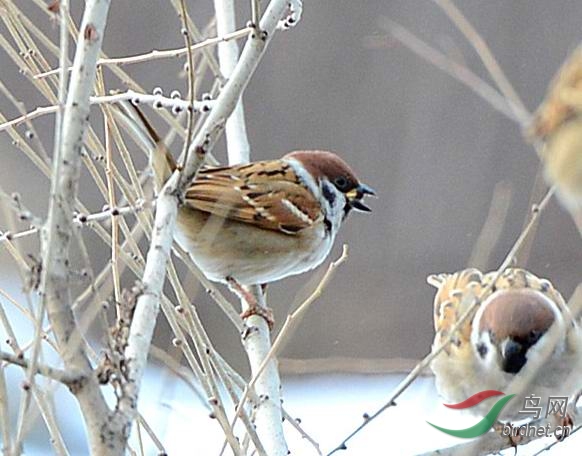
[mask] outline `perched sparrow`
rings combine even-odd
[[[371,210],[362,202],[363,196],[376,194],[371,188],[360,182],[348,165],[334,153],[325,151],[294,151],[279,159],[255,162],[238,166],[207,167],[200,170],[184,195],[184,203],[178,212],[176,240],[191,256],[193,260],[210,280],[228,284],[240,293],[243,286],[268,283],[311,270],[321,264],[329,253],[341,224],[352,209],[367,212]],[[161,188],[176,167],[176,163],[143,115],[139,114],[158,149],[151,156],[157,190]]]
[[[559,292],[554,289],[550,282],[522,269],[507,269],[489,293],[482,297],[482,302],[454,336],[451,343],[432,361],[431,368],[435,374],[437,391],[449,403],[460,403],[476,393],[486,390],[499,390],[507,394],[518,393],[505,407],[499,417],[504,420],[521,420],[529,417],[518,413],[524,406],[525,396],[532,395],[541,397],[540,406],[547,406],[549,396],[570,396],[582,387],[582,331],[572,317]],[[427,281],[437,288],[434,304],[435,337],[433,350],[442,345],[458,319],[494,278],[495,272],[484,274],[475,269],[467,269],[456,273],[430,276]],[[492,402],[486,401],[468,410],[483,417],[489,410]],[[524,384],[519,387],[520,379]]]
[[[537,110],[529,127],[527,133],[530,139],[543,141],[540,154],[543,162],[546,180],[552,185],[556,185],[557,197],[566,209],[569,209],[582,235],[582,48],[577,48],[561,67],[548,88],[546,98]]]

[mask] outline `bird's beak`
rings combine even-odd
[[[361,182],[357,188],[359,194],[360,193],[362,195],[366,195],[377,196],[375,190],[373,189],[369,186]]]
[[[366,195],[376,196],[376,192],[372,188],[365,184],[361,183],[357,187],[353,189],[346,193],[348,204],[351,208],[364,212],[371,212],[371,209],[362,202],[362,198]]]

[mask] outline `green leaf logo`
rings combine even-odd
[[[516,395],[512,394],[504,397],[498,400],[484,418],[473,426],[463,429],[448,429],[434,424],[427,421],[428,424],[445,433],[456,437],[465,438],[475,438],[489,431],[493,425],[504,406]],[[471,407],[479,403],[483,400],[494,395],[488,391],[484,391],[476,394],[462,403],[464,406],[456,404],[447,407],[459,409]],[[496,392],[495,393],[503,394],[504,393]]]

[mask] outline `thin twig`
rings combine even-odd
[[[514,442],[507,436],[500,435],[498,432],[491,431],[481,436],[478,440],[460,444],[452,447],[440,449],[436,451],[430,451],[416,456],[461,456],[465,455],[478,456],[482,456],[494,454],[499,454],[503,449],[514,448],[517,453],[517,446],[525,445],[541,438],[533,433],[527,433],[519,438],[519,442]],[[551,429],[555,424],[555,417],[551,416],[534,420],[528,423],[531,428],[538,429],[545,428],[549,425]],[[559,443],[559,441],[554,441],[552,444],[535,453],[533,456],[539,455]],[[570,432],[568,439],[581,428],[581,426]],[[582,413],[582,407],[578,407],[577,413]]]
[[[545,452],[550,450],[555,446],[563,442],[560,440],[555,440],[555,441],[548,445],[532,455],[533,456],[538,456]],[[570,440],[572,437],[572,435],[576,433],[582,429],[582,426],[578,426],[578,427],[571,431],[568,437]],[[578,415],[582,414],[582,407],[579,407],[576,412]]]
[[[187,54],[187,67],[188,89],[188,93],[187,97],[189,105],[189,109],[187,111],[187,120],[186,137],[183,146],[182,154],[183,159],[182,168],[187,161],[189,149],[192,139],[194,120],[194,115],[195,109],[194,105],[195,93],[195,80],[194,61],[191,46],[191,35],[189,27],[189,17],[186,5],[185,0],[180,0],[181,15],[183,34],[186,46]]]
[[[510,105],[507,99],[494,88],[473,72],[466,67],[454,61],[419,38],[403,26],[386,18],[382,18],[379,25],[388,32],[393,37],[407,48],[439,69],[465,85],[483,99],[496,110],[517,123],[524,128],[527,124],[521,117],[516,115],[514,110]]]
[[[118,217],[113,214],[118,214],[111,211],[110,221],[111,223],[111,262],[114,296],[117,308],[121,302],[121,295],[120,272],[118,267],[119,247],[119,236]],[[108,193],[108,203],[110,208],[114,208],[117,206],[115,194],[115,188],[112,173],[113,160],[112,151],[110,128],[111,119],[108,111],[104,109],[104,126],[105,138],[106,160],[106,174]],[[117,319],[121,318],[121,312],[119,308],[117,310]]]
[[[164,454],[168,454],[163,444],[159,439],[151,427],[147,422],[144,417],[140,414],[138,414],[138,421],[152,440],[158,451],[160,455]]]
[[[503,181],[495,185],[488,214],[473,248],[468,264],[469,267],[473,267],[479,269],[487,269],[491,253],[496,246],[505,224],[511,201],[512,191],[512,187],[510,183]]]
[[[140,453],[140,456],[145,456],[143,442],[141,431],[141,422],[138,418],[136,425],[137,431],[137,436]]]
[[[495,83],[508,102],[509,106],[513,111],[520,124],[525,125],[529,122],[531,115],[514,89],[495,58],[488,45],[475,28],[456,6],[451,0],[433,0],[447,15],[475,50]]]
[[[75,383],[81,381],[81,377],[79,374],[75,374],[67,370],[67,371],[42,364],[37,362],[35,368],[35,374],[39,374],[51,379],[55,380],[66,385],[70,385]],[[21,356],[14,355],[0,350],[0,360],[15,365],[19,366],[25,369],[29,369],[30,363],[28,360]]]
[[[299,422],[286,412],[284,408],[282,408],[283,417],[297,432],[313,446],[318,455],[322,456],[323,454],[317,441],[312,437],[300,426]]]
[[[106,220],[112,217],[122,216],[128,214],[134,214],[141,211],[150,205],[155,207],[155,201],[152,203],[142,201],[133,206],[129,206],[108,208],[107,210],[89,214],[78,214],[71,220],[75,223],[82,225],[90,224],[91,223]],[[8,242],[35,234],[40,231],[40,227],[34,227],[20,232],[14,233],[8,231],[0,232],[0,243],[4,242]]]
[[[125,65],[149,62],[154,60],[178,57],[188,53],[188,49],[186,47],[177,49],[161,50],[154,50],[150,52],[133,56],[112,58],[103,58],[98,60],[97,65],[102,66]],[[226,35],[207,39],[202,42],[190,46],[191,52],[196,52],[206,47],[220,43],[229,41],[245,37],[253,30],[249,26],[245,28],[235,31]],[[34,75],[34,79],[41,79],[56,74],[59,70],[56,69]]]
[[[123,101],[131,101],[137,103],[142,103],[151,105],[158,108],[162,108],[182,110],[188,110],[191,105],[195,111],[207,111],[211,109],[213,104],[212,100],[204,101],[194,101],[192,102],[178,98],[163,97],[163,95],[140,93],[133,90],[127,90],[127,91],[110,95],[100,96],[92,96],[88,99],[91,105],[96,105],[117,103]],[[44,115],[58,112],[60,106],[56,105],[38,107],[30,112],[18,117],[0,124],[0,131],[16,126],[26,121],[29,121]]]
[[[260,0],[251,0],[251,22],[253,26],[257,26],[259,21],[261,8],[260,5]]]
[[[8,454],[12,454],[12,442],[11,425],[10,414],[8,408],[8,393],[5,375],[5,365],[0,362],[0,431],[4,448]]]
[[[36,385],[32,385],[32,389],[33,395],[39,408],[40,412],[50,436],[50,441],[52,445],[55,455],[60,456],[65,456],[69,455],[61,432],[59,428],[55,414],[49,396]]]

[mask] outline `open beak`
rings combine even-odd
[[[357,186],[358,193],[362,195],[366,195],[377,196],[377,195],[374,189],[373,189],[369,186],[363,183],[360,183],[358,187]]]
[[[361,183],[357,187],[348,192],[347,192],[346,196],[348,201],[348,205],[352,208],[364,212],[371,212],[371,209],[362,202],[362,198],[366,195],[376,196],[376,192],[370,187],[365,184]]]

